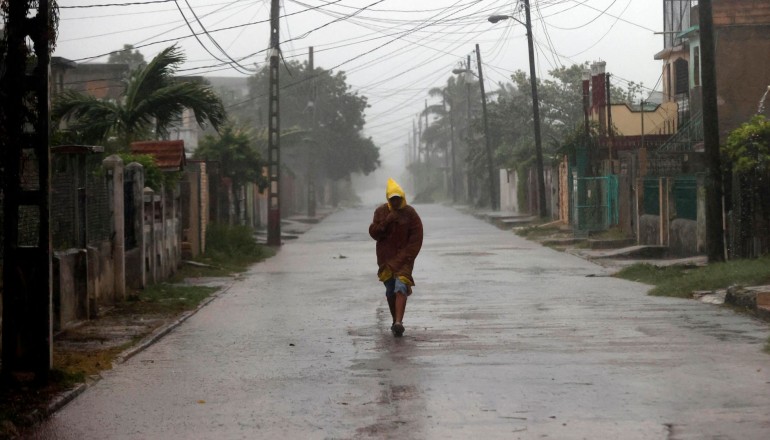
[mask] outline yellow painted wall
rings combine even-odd
[[[660,105],[654,110],[647,108],[643,114],[644,120],[644,135],[657,134],[672,134],[676,131],[677,123],[677,104],[673,102],[668,102]],[[613,104],[611,108],[612,114],[612,123],[615,128],[617,135],[628,136],[637,136],[642,134],[642,112],[637,109],[631,109],[627,104]],[[591,115],[593,120],[598,120],[598,115],[595,113]]]

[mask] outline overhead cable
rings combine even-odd
[[[144,5],[151,4],[170,3],[176,0],[149,0],[147,1],[124,3],[100,4],[84,5],[58,6],[59,9],[85,9],[89,8],[110,7],[120,7],[125,6]]]

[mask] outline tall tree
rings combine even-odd
[[[144,67],[133,71],[125,81],[121,99],[113,102],[102,100],[74,91],[66,91],[54,101],[52,114],[55,122],[67,121],[70,140],[88,143],[111,143],[119,150],[126,150],[131,141],[152,138],[167,138],[169,127],[180,122],[184,109],[191,109],[198,124],[203,126],[208,120],[217,131],[226,120],[226,113],[221,101],[210,87],[200,82],[175,79],[173,75],[177,68],[186,58],[175,45],[163,50]]]
[[[258,151],[257,138],[251,133],[244,130],[234,128],[232,125],[226,125],[217,136],[206,135],[200,142],[194,153],[195,158],[219,162],[224,175],[232,179],[234,186],[239,186],[250,182],[259,184],[264,188],[265,182],[261,172],[264,164]]]
[[[308,64],[295,61],[283,65],[280,105],[281,126],[305,132],[304,137],[282,138],[282,150],[295,153],[296,163],[291,162],[292,155],[284,155],[287,166],[300,167],[309,160],[316,168],[316,176],[339,180],[347,177],[352,173],[359,172],[367,174],[375,170],[379,164],[379,150],[371,139],[363,136],[362,132],[365,122],[365,111],[368,106],[366,98],[352,91],[343,72],[333,72],[317,67],[310,71]],[[266,126],[267,110],[268,71],[262,70],[249,79],[250,99],[236,108],[235,115],[241,124],[250,122],[257,126]],[[316,100],[311,102],[313,94]]]
[[[127,64],[132,71],[147,65],[143,55],[138,49],[134,50],[134,46],[130,44],[124,44],[123,49],[109,53],[108,62],[110,64]]]
[[[217,136],[207,135],[203,138],[194,153],[194,158],[219,162],[223,177],[229,177],[232,182],[232,188],[238,190],[246,183],[256,183],[263,189],[267,184],[266,178],[262,174],[262,170],[265,165],[260,156],[257,137],[251,133],[243,130],[236,129],[231,125],[226,125]],[[237,211],[241,208],[236,202],[235,206]],[[240,212],[236,212],[236,218],[240,217]],[[263,144],[266,139],[262,138]]]

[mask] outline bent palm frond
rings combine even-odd
[[[52,107],[52,119],[57,124],[63,122],[68,125],[68,129],[82,133],[84,138],[93,142],[98,142],[106,139],[112,129],[118,129],[119,121],[118,116],[120,112],[119,105],[113,102],[100,100],[96,98],[73,91],[65,91],[54,103]]]

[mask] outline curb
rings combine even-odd
[[[235,279],[229,283],[225,285],[210,296],[202,301],[196,308],[182,313],[179,317],[167,325],[157,328],[153,332],[146,336],[135,345],[125,350],[114,358],[112,363],[113,369],[151,346],[197,313],[203,308],[212,302],[228,292],[235,283]],[[102,374],[97,374],[89,377],[86,382],[81,384],[70,390],[66,391],[55,397],[51,403],[47,406],[45,412],[38,416],[40,421],[52,415],[80,395],[89,388],[93,386],[103,378]]]

